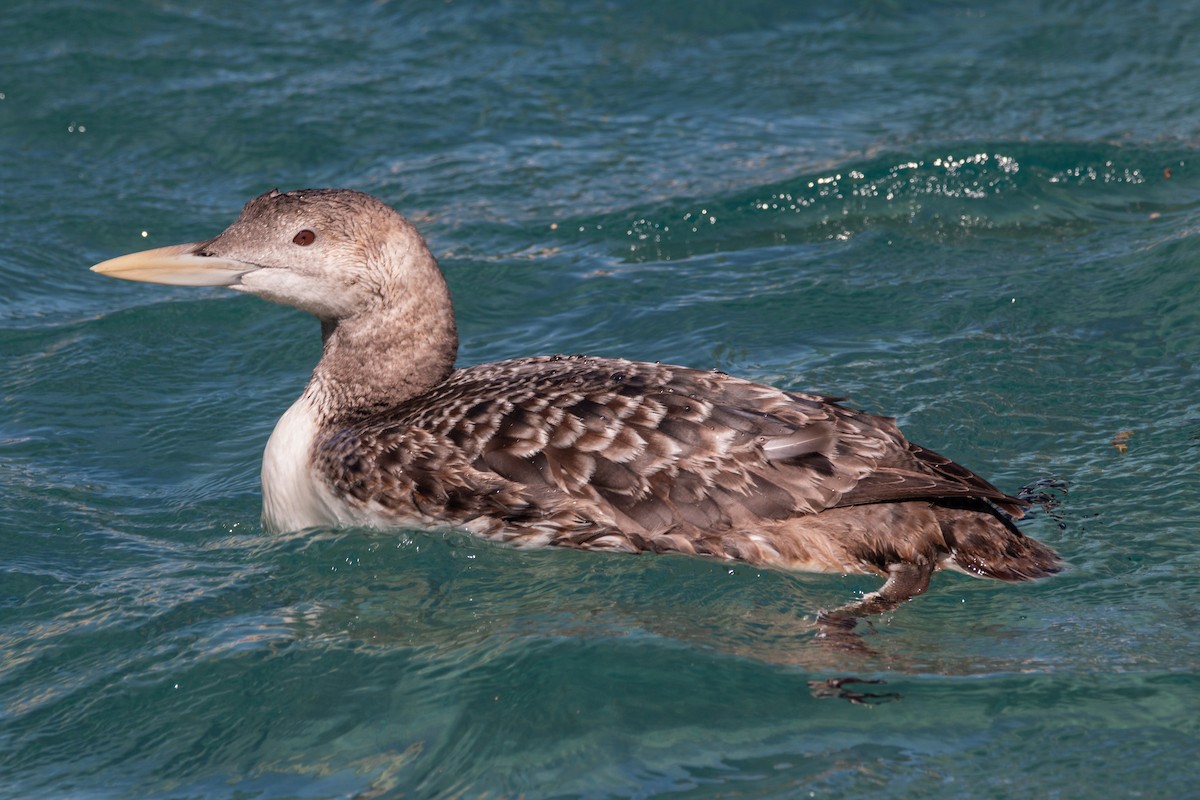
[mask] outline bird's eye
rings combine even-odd
[[[315,240],[316,236],[314,232],[308,229],[303,229],[294,236],[293,243],[300,246],[310,246]]]

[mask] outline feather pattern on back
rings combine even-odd
[[[515,544],[690,552],[742,558],[740,541],[832,509],[917,499],[974,498],[1020,512],[1024,504],[947,459],[905,441],[892,420],[849,409],[825,397],[787,392],[725,375],[665,365],[577,356],[553,356],[512,360],[458,370],[430,392],[368,417],[333,421],[315,447],[315,467],[336,491],[364,509],[387,516],[408,511],[417,519],[436,520]],[[795,559],[763,557],[764,562]]]

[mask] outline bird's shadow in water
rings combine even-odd
[[[358,637],[376,642],[421,643],[449,649],[490,649],[500,639],[550,635],[589,638],[628,635],[639,630],[661,639],[723,655],[804,671],[812,698],[836,698],[858,705],[875,705],[901,699],[874,676],[881,672],[905,671],[904,659],[879,646],[893,617],[850,613],[855,603],[827,612],[804,611],[828,601],[838,583],[783,573],[686,558],[600,558],[571,551],[519,551],[464,536],[418,532],[400,538],[369,532],[304,539],[305,563],[353,562],[362,569],[341,572],[333,588],[351,593],[343,603],[331,603],[325,614],[327,627],[349,626],[336,609],[352,612]],[[358,572],[372,584],[370,614],[358,607]]]
[[[885,703],[899,701],[902,697],[900,693],[890,692],[863,691],[859,686],[882,685],[887,682],[881,679],[863,679],[852,677],[810,680],[808,684],[812,696],[817,699],[843,699],[855,705],[873,706]]]
[[[818,612],[816,623],[817,632],[815,642],[833,652],[845,655],[848,661],[858,658],[881,658],[880,654],[868,646],[856,629],[860,619],[846,612]],[[810,692],[815,699],[842,699],[856,705],[872,706],[900,700],[902,696],[899,692],[866,691],[864,687],[885,685],[886,681],[882,679],[865,679],[851,676],[807,681]]]
[[[886,680],[858,676],[866,673],[905,671],[904,659],[881,651],[868,642],[882,632],[876,624],[890,625],[891,614],[863,616],[855,602],[829,612],[798,613],[785,596],[781,598],[777,581],[782,581],[795,605],[803,607],[813,591],[800,577],[762,572],[758,577],[767,579],[767,586],[758,581],[743,581],[744,594],[736,591],[723,595],[711,605],[698,598],[686,614],[643,614],[644,609],[618,605],[611,609],[625,619],[625,623],[672,640],[728,656],[830,676],[806,681],[811,696],[817,699],[842,699],[855,705],[872,706],[901,700],[901,694],[885,690]]]
[[[870,633],[875,633],[874,622],[841,612],[820,612],[815,619],[780,618],[769,621],[756,619],[756,628],[766,624],[775,630],[771,635],[743,637],[735,630],[722,633],[710,631],[705,635],[698,631],[676,628],[670,634],[679,641],[695,637],[695,641],[715,651],[779,666],[802,668],[807,672],[835,673],[835,677],[809,679],[806,684],[814,699],[841,699],[855,705],[872,706],[899,701],[902,697],[900,693],[883,690],[887,682],[878,678],[864,678],[848,673],[852,671],[875,672],[882,668],[892,671],[902,667],[895,658],[884,655],[867,644],[858,627],[861,621]]]
[[[857,705],[873,705],[900,700],[899,693],[867,690],[872,686],[884,686],[885,681],[858,677],[855,673],[906,670],[904,659],[879,651],[867,642],[881,634],[876,622],[888,625],[898,604],[870,603],[876,593],[868,591],[863,596],[832,611],[803,612],[829,596],[820,577],[701,560],[660,556],[652,559],[609,562],[608,567],[621,577],[611,583],[633,589],[632,595],[609,596],[613,603],[603,613],[615,616],[614,628],[640,629],[661,637],[721,654],[831,676],[807,682],[814,699],[839,698]],[[638,584],[647,589],[648,595],[637,591]],[[645,602],[660,597],[662,602]]]

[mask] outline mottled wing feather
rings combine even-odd
[[[786,392],[724,375],[656,364],[578,357],[546,357],[508,361],[460,370],[434,390],[385,413],[343,425],[338,434],[318,444],[317,462],[339,492],[364,505],[410,510],[415,518],[463,525],[500,538],[516,537],[521,528],[543,532],[545,541],[631,549],[679,549],[666,538],[678,530],[689,531],[689,549],[703,553],[708,546],[697,531],[753,530],[764,523],[842,506],[915,498],[980,497],[1020,512],[1019,502],[947,459],[906,442],[891,420],[848,409],[825,397]],[[505,529],[483,529],[483,520],[494,519]]]
[[[838,506],[844,506],[924,498],[978,498],[987,500],[1015,518],[1021,518],[1029,504],[1019,499],[1008,495],[974,473],[949,459],[925,448],[906,442],[907,449],[879,466],[875,471],[865,477],[839,501]]]

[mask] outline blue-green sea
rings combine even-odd
[[[1180,798],[1200,795],[1200,9],[1186,0],[602,2],[445,0],[230,3],[171,0],[10,0],[0,25],[0,798]],[[457,532],[336,530],[270,536],[260,527],[259,463],[265,440],[320,356],[319,323],[297,311],[224,291],[122,283],[88,272],[89,265],[125,252],[215,236],[263,191],[328,186],[363,189],[399,209],[425,233],[456,298],[463,364],[556,351],[661,360],[831,395],[896,418],[912,440],[957,459],[1011,493],[1028,485],[1054,499],[1023,524],[1071,564],[1062,576],[1017,586],[940,572],[927,594],[859,628],[861,647],[835,647],[817,635],[813,616],[877,588],[874,577],[790,574],[704,559],[508,549]]]

